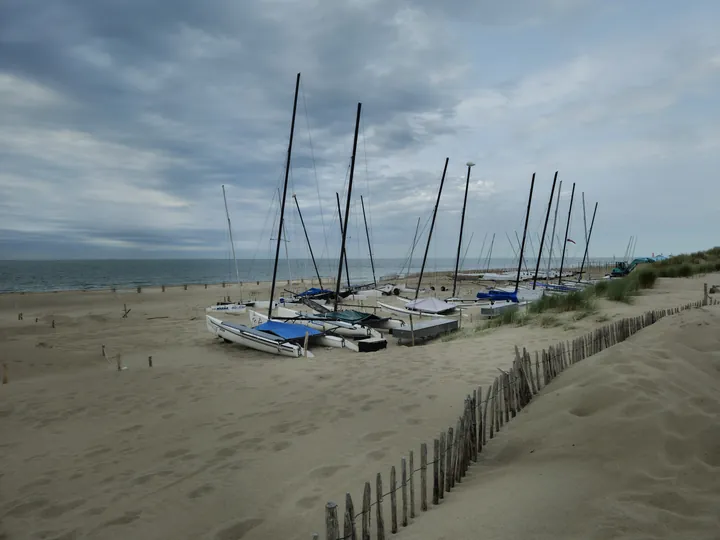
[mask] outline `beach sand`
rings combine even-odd
[[[720,307],[712,306],[668,317],[619,344],[583,361],[558,377],[540,394],[539,398],[508,425],[505,432],[485,449],[485,453],[454,492],[423,518],[422,526],[410,527],[398,538],[432,540],[467,538],[529,538],[541,540],[660,539],[718,539],[720,535],[720,381]]]
[[[205,329],[204,308],[237,290],[218,286],[158,289],[117,293],[106,291],[0,295],[0,361],[7,364],[10,383],[0,388],[0,446],[4,462],[0,474],[0,538],[94,538],[213,539],[310,538],[313,531],[324,535],[324,503],[329,500],[341,502],[349,490],[359,505],[364,482],[398,464],[400,457],[455,421],[465,394],[478,385],[487,386],[512,359],[514,345],[534,350],[577,336],[612,319],[701,300],[703,282],[720,283],[720,275],[692,279],[658,280],[657,286],[630,305],[601,302],[598,314],[550,328],[534,326],[500,328],[447,342],[438,341],[413,348],[390,345],[386,351],[359,355],[342,350],[315,350],[316,358],[289,359],[270,356],[217,341]],[[599,456],[575,452],[579,482],[562,472],[563,465],[546,464],[544,484],[565,491],[566,505],[574,499],[573,490],[593,488]],[[480,517],[477,496],[457,496],[447,507],[416,519],[424,524],[408,528],[402,535],[427,533],[453,513],[451,505],[477,504],[469,515],[477,516],[477,532],[499,524],[498,515],[487,525]],[[569,401],[548,396],[529,407],[548,417],[584,419],[569,414]],[[523,420],[515,420],[493,448],[501,469],[516,457],[508,447]],[[684,411],[680,409],[673,442],[678,452],[693,456],[696,450],[682,445]],[[506,520],[532,519],[539,512],[529,503],[515,507]],[[103,343],[111,359],[119,353],[127,370],[119,372],[100,355]],[[622,423],[622,415],[605,419],[608,434],[596,434],[603,439],[614,437],[613,422]],[[648,379],[660,388],[674,384],[659,371]],[[560,388],[575,370],[593,370],[591,360],[554,382]],[[607,459],[615,459],[610,450],[621,452],[626,442],[607,442]],[[594,373],[601,389],[609,384],[599,370]],[[658,344],[646,358],[662,355],[665,349]],[[121,318],[124,303],[132,310],[126,319]],[[515,497],[506,492],[501,498],[509,504]],[[570,514],[559,506],[554,516]],[[662,338],[654,327],[646,334]],[[614,370],[610,376],[632,378]],[[517,496],[526,496],[520,483]],[[489,475],[495,460],[487,461]]]

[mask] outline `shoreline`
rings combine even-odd
[[[236,281],[219,281],[155,284],[127,284],[120,286],[94,286],[82,288],[65,288],[53,289],[0,291],[0,298],[14,295],[21,296],[44,294],[73,293],[89,293],[110,292],[118,294],[132,292],[137,292],[138,287],[143,291],[162,290],[163,286],[168,290],[177,289],[185,287],[188,289],[202,287],[206,289],[221,287],[227,289],[240,287],[254,289],[271,285],[271,280],[250,280],[241,282],[240,286]],[[465,269],[458,273],[458,280],[466,283],[476,281],[484,281],[476,277],[467,277],[463,275],[472,274],[510,272],[517,271],[517,268],[492,268],[488,270]],[[407,282],[415,280],[419,277],[419,271],[403,276],[394,275],[382,276],[377,279],[378,286],[392,283]],[[308,287],[317,286],[318,282],[317,277],[303,277],[290,280],[277,280],[278,286],[286,286],[301,285]],[[427,272],[422,273],[424,280],[435,278],[452,278],[453,269]],[[593,274],[606,271],[612,264],[596,264],[585,268],[584,273]],[[336,276],[323,276],[322,280],[326,283],[335,283]],[[575,274],[578,269],[573,265],[565,269]],[[361,285],[373,283],[371,279],[367,281],[363,279]],[[354,282],[353,286],[361,286]],[[546,271],[541,267],[540,272]],[[539,277],[538,281],[545,279]],[[559,268],[553,268],[556,272]]]

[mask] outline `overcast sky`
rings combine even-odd
[[[276,235],[278,199],[285,164],[296,72],[302,73],[286,219],[289,254],[304,257],[307,253],[291,193],[297,195],[316,255],[336,257],[339,240],[335,192],[345,193],[357,102],[364,104],[349,229],[351,256],[366,254],[359,195],[364,197],[376,256],[405,256],[419,216],[425,225],[433,207],[445,157],[451,158],[430,256],[455,256],[467,161],[473,161],[465,234],[472,253],[478,254],[485,234],[497,233],[496,254],[512,254],[506,235],[522,229],[531,175],[537,173],[530,231],[537,244],[555,170],[563,182],[558,230],[563,234],[572,183],[577,186],[570,236],[578,243],[571,255],[582,256],[584,231],[580,193],[585,193],[588,226],[595,201],[599,203],[590,251],[595,257],[622,254],[631,234],[638,237],[637,255],[705,249],[720,243],[720,102],[720,3],[715,1],[471,0],[207,0],[1,0],[0,5],[0,258],[225,257],[229,250],[221,187],[225,183],[238,256],[269,256]]]

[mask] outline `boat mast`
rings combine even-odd
[[[587,245],[588,239],[588,230],[586,218],[586,207],[585,203],[584,192],[581,193],[582,200],[583,216],[584,227],[585,239]],[[589,252],[588,254],[588,259],[589,257]]]
[[[242,285],[240,281],[239,275],[239,271],[236,257],[232,232],[231,222],[228,209],[225,190],[225,186],[222,184],[222,189],[225,209],[227,218],[231,249],[235,267],[236,273],[237,282],[240,288],[241,302],[242,300]]]
[[[484,250],[488,233],[486,232],[484,236],[479,255],[476,265],[479,270],[482,259],[482,257]]]
[[[416,228],[411,249],[410,256],[408,264],[408,269],[406,275],[406,282],[408,277],[411,270],[412,261],[415,247],[416,247],[417,239],[421,217],[418,217]]]
[[[594,224],[595,217],[598,205],[596,201],[589,231],[587,238],[585,251],[581,265],[579,277],[578,278],[578,283],[582,279],[582,275],[586,258],[588,254],[589,247],[589,243],[593,228]]]
[[[346,275],[348,289],[351,289],[351,285],[349,273],[349,265],[347,261],[347,255],[345,250],[343,247],[342,255],[344,259]],[[339,222],[341,236],[343,236],[343,220],[342,216],[339,195],[336,191],[337,210],[338,208]]]
[[[272,315],[273,302],[277,276],[278,263],[281,243],[284,220],[284,214],[290,168],[292,148],[297,107],[300,79],[301,74],[297,73],[292,116],[291,124],[286,163],[283,192],[282,197],[279,222],[273,273],[270,295],[270,299],[268,311],[268,318],[270,319]]]
[[[346,235],[349,215],[355,164],[359,127],[361,115],[362,104],[358,102],[357,106],[355,130],[354,132],[353,147],[351,161],[351,168],[349,176],[344,226],[341,225],[342,229],[342,236],[341,251],[338,272],[336,283],[336,287],[334,303],[334,310],[336,313],[339,296],[340,284],[342,275],[343,257],[345,253]]]
[[[364,223],[365,227],[369,253],[372,271],[374,287],[377,287],[377,282],[376,277],[373,257],[370,238],[367,220],[365,210],[363,197],[361,194],[361,203]]]
[[[417,287],[414,300],[417,300],[421,286],[421,284],[430,244],[438,209],[443,186],[449,161],[449,157],[446,157],[439,190],[434,210],[425,250]]]
[[[540,238],[540,243],[539,250],[535,272],[533,283],[533,290],[536,290],[536,285],[539,269],[541,262],[541,256],[545,239],[549,217],[551,210],[554,196],[554,192],[557,180],[558,171],[556,171],[553,182],[547,210],[546,215],[542,236]]]
[[[516,240],[518,244],[518,247],[520,250],[521,246],[521,242],[518,234],[517,231],[514,231],[515,237],[516,235]],[[522,257],[523,265],[525,268],[526,273],[529,273],[529,268],[528,270],[527,262],[524,257],[524,254]],[[515,250],[514,253],[516,253]]]
[[[562,274],[567,243],[572,209],[574,196],[575,186],[574,182],[572,187],[570,203],[568,211],[568,215],[566,227],[565,240],[563,244],[563,248],[562,253],[559,276],[558,285],[561,285],[562,279]]]
[[[457,278],[458,274],[461,250],[462,244],[462,240],[465,216],[467,200],[469,185],[471,169],[475,164],[471,162],[467,162],[467,171],[463,205],[462,209],[461,220],[456,261],[453,283],[452,297],[454,297],[456,293]]]
[[[562,179],[559,184],[558,188],[553,227],[551,235],[550,252],[549,250],[547,273],[546,279],[546,283],[549,283],[551,266],[552,256],[555,237],[555,230],[557,222],[557,218],[562,187]]]
[[[303,218],[296,195],[294,193],[292,196],[295,201],[299,216],[309,250],[319,284],[320,289],[323,289],[322,281],[316,262],[307,231],[304,222]]]
[[[493,237],[492,238],[491,243],[488,254],[487,263],[487,268],[486,272],[489,272],[490,268],[491,259],[496,233],[493,233]]]
[[[515,288],[515,292],[517,293],[519,286],[520,275],[522,266],[525,243],[527,234],[527,230],[529,222],[529,217],[531,206],[535,177],[535,173],[532,174],[531,184],[526,213],[525,224],[522,242],[520,248],[520,254],[518,267]]]

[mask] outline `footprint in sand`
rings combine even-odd
[[[91,458],[100,456],[109,452],[111,448],[105,446],[96,447],[92,448],[87,452],[84,455],[85,458]]]
[[[133,522],[137,520],[143,512],[136,510],[134,511],[127,511],[121,516],[108,521],[103,524],[103,527],[107,527],[119,525],[125,525]]]
[[[155,473],[151,473],[140,476],[134,479],[132,483],[135,485],[144,485],[152,480],[156,477],[164,477],[172,474],[172,471],[168,470],[164,470]]]
[[[326,466],[314,469],[310,472],[310,476],[314,478],[321,478],[325,479],[333,476],[339,471],[349,466],[345,465],[338,465],[336,466]]]
[[[185,455],[189,453],[189,450],[182,448],[178,449],[176,449],[168,451],[164,455],[165,458],[171,458],[180,457]]]
[[[248,532],[262,524],[265,520],[254,518],[250,518],[232,524],[222,529],[215,534],[215,540],[241,540]]]
[[[217,439],[220,441],[225,441],[234,439],[239,437],[245,434],[245,431],[233,431],[222,435]]]
[[[215,487],[210,484],[205,484],[191,491],[186,496],[191,499],[196,499],[214,491]]]
[[[262,443],[264,443],[266,439],[258,437],[243,440],[238,443],[238,447],[243,449],[250,450],[260,450],[262,447]]]
[[[271,428],[271,432],[276,433],[282,434],[288,432],[290,429],[294,424],[291,422],[284,422],[276,425]]]
[[[51,519],[60,517],[66,513],[85,504],[86,500],[84,499],[76,499],[71,501],[47,507],[40,513],[41,517],[47,519]]]
[[[300,508],[308,510],[317,507],[321,498],[320,496],[307,496],[309,497],[304,497],[300,499],[296,502],[296,506]]]
[[[29,516],[35,513],[39,510],[47,506],[49,501],[46,499],[37,499],[22,503],[21,503],[11,508],[6,514],[7,515],[20,518]]]
[[[291,446],[291,442],[285,441],[275,443],[272,447],[273,451],[278,452],[286,449],[290,447]]]
[[[394,434],[394,431],[381,431],[379,432],[375,432],[367,434],[361,438],[362,441],[373,442],[377,442]]]
[[[360,407],[362,411],[366,411],[364,412],[370,411],[373,409],[375,405],[382,403],[386,400],[382,399],[379,399],[377,400],[370,400],[366,402]]]
[[[409,412],[414,410],[419,406],[416,404],[410,404],[408,405],[403,405],[399,407],[400,410],[404,412]]]
[[[379,460],[383,458],[387,455],[387,453],[386,449],[381,449],[379,450],[375,450],[367,453],[366,455],[369,459],[374,460]]]
[[[216,454],[215,454],[217,458],[228,458],[233,456],[237,453],[237,449],[233,447],[226,447],[220,449],[216,451]]]
[[[293,433],[296,435],[307,435],[314,432],[318,430],[317,426],[313,424],[309,424],[302,427],[298,430]]]

